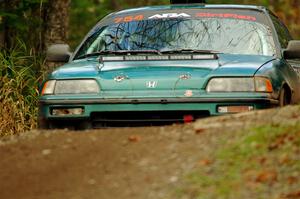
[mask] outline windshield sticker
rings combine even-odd
[[[144,15],[133,15],[135,16],[131,16],[119,17],[115,18],[114,21],[116,23],[130,22],[135,21],[140,21],[144,19]]]
[[[157,19],[172,18],[187,18],[192,17],[188,14],[184,13],[167,13],[163,14],[157,14],[149,17],[148,19]]]
[[[242,15],[230,13],[213,13],[201,12],[203,13],[198,13],[197,12],[196,17],[211,18],[225,18],[240,19],[244,20],[255,21],[257,20],[256,17],[248,15]]]
[[[168,13],[154,14],[150,16],[148,15],[149,16],[143,14],[122,16],[114,18],[114,23],[125,23],[137,21],[141,21],[147,19],[167,19],[186,18],[200,18],[198,17],[205,18],[220,18],[235,19],[253,21],[258,21],[257,17],[249,15],[238,14],[232,13],[220,13],[204,12],[200,12],[188,14],[183,12],[184,13]]]

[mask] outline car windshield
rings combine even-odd
[[[113,24],[100,28],[87,38],[76,55],[75,59],[81,58],[86,55],[92,55],[100,52],[131,51],[147,51],[151,52],[156,51],[164,52],[177,51],[179,53],[182,49],[210,51],[233,54],[260,55],[271,56],[275,55],[275,46],[270,29],[265,25],[257,22],[237,19],[215,18],[191,19],[193,18],[169,18],[167,19],[158,19],[126,22]]]

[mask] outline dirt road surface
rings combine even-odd
[[[0,199],[7,199],[121,199],[172,199],[176,193],[176,189],[180,185],[182,177],[199,166],[199,161],[209,157],[216,149],[220,147],[219,140],[221,138],[234,136],[234,132],[255,124],[271,123],[275,124],[282,122],[282,118],[287,118],[285,122],[298,122],[299,108],[288,107],[282,111],[276,109],[267,111],[269,117],[265,117],[266,111],[238,115],[204,119],[191,124],[162,127],[127,128],[104,129],[81,132],[71,132],[66,130],[56,131],[36,131],[25,133],[22,136],[2,139],[0,143]]]

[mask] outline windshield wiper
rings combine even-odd
[[[175,49],[173,50],[169,50],[159,51],[163,54],[167,54],[182,53],[191,53],[206,54],[219,54],[222,52],[211,50],[205,50],[189,49]]]
[[[176,49],[172,50],[165,50],[161,51],[157,50],[125,50],[111,51],[107,51],[109,50],[95,52],[83,55],[75,58],[76,59],[82,59],[86,58],[91,57],[102,55],[124,55],[149,54],[156,54],[160,55],[165,54],[187,53],[207,54],[220,54],[220,52],[219,51],[207,50],[188,49],[187,49]]]
[[[157,50],[123,50],[119,51],[116,51],[120,54],[129,54],[127,55],[134,54],[156,54],[161,55],[161,52]]]
[[[118,55],[124,55],[141,54],[156,54],[161,55],[161,52],[157,50],[121,50],[117,51],[100,51],[87,54],[86,54],[75,58],[77,59],[81,59],[95,56],[104,55],[111,55],[109,54]]]

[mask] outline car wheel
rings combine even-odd
[[[39,118],[38,123],[38,129],[45,130],[50,130],[57,129],[59,128],[55,125],[56,124],[52,122],[44,119],[45,120],[40,120]]]
[[[78,130],[87,130],[92,129],[92,123],[89,121],[83,121],[81,122],[77,125],[75,129]]]
[[[286,88],[282,88],[280,92],[279,101],[280,108],[281,107],[285,106],[289,104],[290,104],[290,96],[288,90]]]

